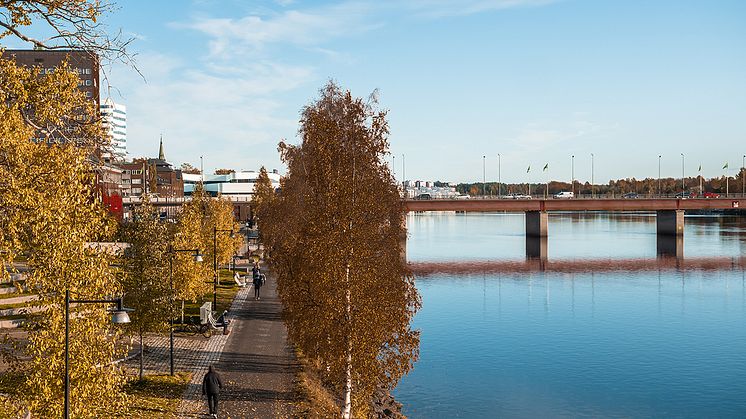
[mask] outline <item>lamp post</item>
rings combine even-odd
[[[684,167],[684,155],[683,153],[679,153],[681,154],[682,162],[682,197],[684,196],[685,190],[685,181],[684,176],[685,172]]]
[[[486,157],[487,156],[483,155],[483,198],[486,197]]]
[[[173,278],[173,260],[177,253],[184,252],[188,252],[193,253],[194,262],[202,262],[203,258],[198,249],[176,249],[171,245],[169,245],[167,253],[169,256],[169,267],[170,289],[170,311],[169,315],[170,337],[170,375],[174,376],[174,339],[173,316],[174,293]]]
[[[571,185],[571,190],[573,194],[573,198],[574,196],[574,180],[575,182],[574,173],[574,155],[572,155],[571,158],[571,174],[572,178]]]
[[[217,232],[229,232],[231,238],[235,238],[235,232],[231,229],[218,229],[216,225],[213,228],[213,266],[214,270],[213,293],[213,310],[217,310],[216,298],[218,278],[217,255]]]
[[[661,159],[662,155],[659,155],[658,158],[658,195],[660,198],[661,192]]]
[[[65,293],[65,345],[64,349],[65,355],[64,399],[64,419],[70,419],[70,387],[69,364],[69,318],[70,304],[116,304],[116,309],[110,311],[112,315],[112,322],[115,324],[123,324],[131,322],[127,313],[135,310],[123,307],[122,298],[109,299],[87,300],[86,299],[76,300],[70,298],[70,292],[68,288]]]
[[[594,153],[591,153],[592,172],[591,181],[592,194],[592,198],[595,198],[595,194],[594,177]]]
[[[498,199],[500,198],[501,194],[501,157],[500,153],[497,154],[498,158]]]
[[[742,167],[741,171],[742,181],[742,194],[741,198],[742,198],[746,197],[746,155],[743,155],[742,160]]]
[[[402,179],[403,186],[405,190],[405,195],[406,193],[406,186],[405,184],[406,180],[405,161],[405,156],[406,155],[402,154],[402,175],[403,181]]]

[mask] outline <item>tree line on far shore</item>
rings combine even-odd
[[[672,195],[682,191],[682,178],[660,178],[653,178],[637,179],[631,178],[612,180],[605,184],[592,184],[588,182],[575,181],[574,190],[576,194],[584,195],[617,196],[627,193]],[[522,183],[475,182],[471,183],[460,183],[454,186],[459,193],[472,196],[494,196],[514,193],[536,195],[542,196],[547,193],[547,183]],[[685,191],[693,193],[712,192],[719,194],[732,193],[741,193],[746,172],[746,168],[741,168],[737,175],[728,179],[723,176],[706,179],[701,178],[702,191],[700,191],[700,177],[688,177],[684,178]],[[573,191],[571,182],[550,181],[548,187],[548,195],[552,195],[564,191]],[[442,182],[435,182],[436,186],[446,185]]]

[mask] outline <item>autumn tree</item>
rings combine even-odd
[[[149,332],[160,332],[165,330],[169,319],[173,315],[171,303],[171,292],[168,276],[168,247],[170,240],[168,225],[160,220],[157,211],[149,202],[148,195],[143,195],[141,204],[134,212],[132,220],[126,223],[123,229],[123,237],[129,245],[124,254],[122,280],[123,287],[129,306],[136,310],[130,314],[131,323],[127,327],[139,337],[140,355],[140,366],[139,377],[143,379],[143,336]]]
[[[0,39],[7,37],[14,37],[31,44],[34,48],[49,49],[75,49],[89,51],[110,61],[119,61],[129,65],[133,65],[133,56],[127,52],[127,47],[134,39],[122,37],[122,33],[112,36],[101,22],[101,17],[113,11],[116,6],[114,2],[103,0],[34,0],[30,1],[0,0]],[[32,36],[40,32],[49,35],[45,38]]]
[[[183,173],[192,174],[201,174],[201,173],[200,169],[196,168],[189,163],[182,163],[180,167],[180,169]]]
[[[216,174],[214,175],[225,175],[233,173],[235,173],[235,170],[231,169],[216,169],[214,173]]]
[[[261,166],[254,188],[254,192],[252,205],[257,212],[257,215],[261,220],[261,215],[258,214],[259,209],[266,213],[266,212],[271,206],[274,196],[274,189],[264,166]],[[260,229],[260,241],[262,234]]]
[[[290,336],[305,354],[322,365],[321,372],[343,399],[343,417],[367,417],[374,390],[380,386],[390,390],[409,371],[418,355],[419,340],[417,332],[411,330],[410,322],[420,303],[412,276],[400,256],[403,210],[396,184],[386,164],[388,126],[385,112],[377,110],[375,97],[367,102],[352,95],[331,82],[320,91],[320,98],[303,110],[299,130],[303,142],[297,146],[280,143],[280,151],[289,171],[282,184],[282,192],[274,198],[260,190],[257,199],[261,202],[268,199],[269,205],[259,205],[265,244],[270,250],[270,262],[276,274]]]
[[[177,215],[176,231],[174,237],[173,244],[176,249],[196,249],[205,254],[207,247],[205,220],[210,198],[204,191],[202,185],[198,184],[192,195],[192,199],[184,204],[181,212]],[[173,269],[175,292],[175,298],[182,301],[182,318],[183,316],[183,301],[195,301],[202,296],[209,290],[207,282],[211,275],[211,269],[207,263],[197,263],[193,261],[193,257],[185,253],[177,253],[174,257]]]
[[[39,296],[35,304],[42,311],[27,323],[28,344],[18,348],[21,356],[13,360],[13,369],[24,377],[16,397],[36,416],[61,417],[63,408],[64,376],[65,292],[69,291],[73,298],[90,299],[121,295],[121,289],[110,265],[112,257],[88,244],[110,236],[112,226],[101,203],[93,199],[93,168],[89,159],[103,131],[99,124],[66,125],[73,116],[85,111],[91,121],[95,111],[77,87],[78,76],[64,68],[41,77],[37,70],[17,67],[12,61],[0,59],[0,202],[0,257],[6,265],[17,255],[25,254],[30,272],[26,285]],[[123,404],[121,388],[124,378],[119,368],[111,363],[118,356],[114,344],[120,331],[112,326],[104,305],[76,305],[70,308],[70,356],[71,410],[74,417],[93,417]],[[32,141],[39,126],[73,130],[80,142],[47,144]],[[8,2],[2,2],[0,7],[8,7]],[[0,275],[7,275],[4,269],[0,269]]]

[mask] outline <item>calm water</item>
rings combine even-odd
[[[438,274],[417,279],[424,305],[413,323],[421,332],[421,357],[412,373],[403,379],[395,393],[410,418],[493,417],[539,418],[550,417],[746,417],[746,279],[743,271],[694,271],[658,270],[646,272],[603,272],[460,275]],[[408,253],[410,262],[525,259],[524,216],[503,214],[410,215]],[[656,258],[655,218],[650,215],[550,215],[548,249],[549,260]],[[734,256],[746,254],[746,220],[737,218],[686,217],[684,258]]]

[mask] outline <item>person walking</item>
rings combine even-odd
[[[218,373],[214,371],[213,366],[208,366],[208,373],[204,375],[202,386],[202,394],[207,396],[207,398],[209,413],[212,418],[217,418],[219,393],[223,386],[222,382]]]
[[[260,289],[264,282],[264,278],[265,278],[264,274],[258,271],[258,267],[256,272],[255,270],[255,272],[253,278],[253,284],[254,288],[255,300],[259,300],[260,298]]]

